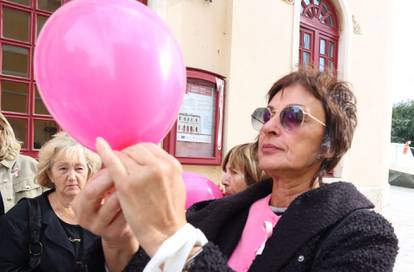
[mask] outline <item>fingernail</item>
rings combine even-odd
[[[100,145],[101,147],[103,143],[103,138],[99,137],[97,137],[95,142],[95,146],[98,151]]]
[[[101,137],[97,137],[96,140],[96,144],[95,144],[97,152],[99,150],[106,150],[111,149],[109,145],[105,140],[105,139]]]

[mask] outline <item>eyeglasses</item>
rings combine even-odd
[[[305,115],[309,116],[313,120],[326,128],[326,124],[311,114],[307,112],[299,105],[287,105],[281,112],[280,110],[279,119],[282,127],[288,131],[293,131],[299,127],[303,124]],[[251,116],[251,120],[253,128],[259,131],[263,126],[266,123],[277,113],[273,112],[268,108],[261,107],[256,109]]]

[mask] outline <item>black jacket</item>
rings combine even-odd
[[[49,204],[47,196],[51,191],[44,193],[36,198],[39,202],[42,216],[41,221],[42,225],[40,238],[43,248],[40,265],[34,271],[50,271],[63,272],[76,271],[74,265],[75,262],[73,249],[59,220]],[[0,271],[29,271],[27,266],[29,258],[28,243],[29,239],[28,220],[28,203],[27,199],[23,199],[4,216],[0,225]],[[83,250],[88,266],[89,271],[105,271],[102,249],[99,238],[86,230],[84,230],[83,239],[84,246]]]
[[[267,242],[263,254],[256,257],[249,271],[290,271],[294,272],[307,271],[359,271],[363,272],[374,271],[392,271],[398,249],[398,242],[390,223],[377,213],[368,209],[373,208],[373,204],[360,193],[352,184],[344,182],[337,182],[323,186],[305,193],[295,199],[282,216],[275,227],[272,235]],[[187,214],[189,222],[202,230],[209,240],[202,253],[196,257],[190,271],[231,271],[225,264],[239,241],[247,218],[250,205],[257,200],[270,194],[272,189],[272,182],[268,180],[256,184],[241,193],[215,201],[196,204]],[[127,267],[126,271],[141,271],[145,261],[144,252],[140,251],[134,261]]]

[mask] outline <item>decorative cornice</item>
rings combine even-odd
[[[352,15],[353,31],[355,34],[360,35],[362,34],[361,27],[358,21],[357,20],[355,15]]]
[[[294,0],[281,0],[284,2],[291,5],[294,3]]]

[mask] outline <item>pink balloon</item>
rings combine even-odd
[[[114,149],[120,149],[138,142],[159,142],[168,132],[176,119],[185,90],[186,80],[186,73],[181,51],[173,36],[163,21],[151,10],[137,1],[127,0],[74,0],[62,6],[49,18],[43,28],[37,41],[34,59],[35,76],[41,96],[49,111],[61,127],[81,143],[94,151],[95,138],[100,136],[106,139]]]
[[[184,182],[186,191],[186,199],[185,208],[187,209],[193,205],[193,204],[201,201],[222,198],[223,196],[217,185],[206,177],[196,173],[192,172],[183,172],[183,178]]]

